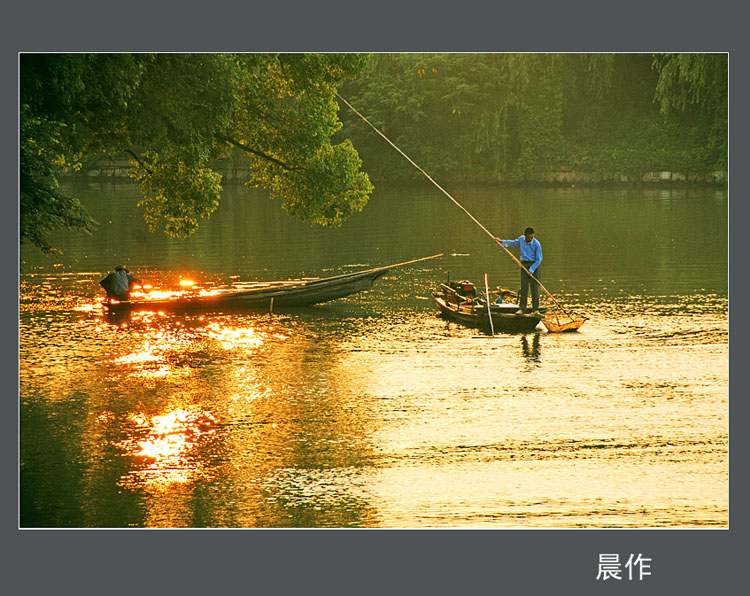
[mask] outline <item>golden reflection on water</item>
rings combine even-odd
[[[350,434],[351,411],[342,411],[337,403],[339,392],[332,389],[324,370],[333,359],[325,346],[316,343],[315,337],[293,332],[293,328],[273,317],[152,317],[132,317],[128,331],[129,349],[101,363],[111,371],[110,380],[119,384],[143,383],[142,388],[158,391],[173,387],[165,409],[157,399],[144,409],[142,402],[152,397],[142,392],[125,419],[116,426],[129,428],[126,436],[114,443],[128,461],[129,470],[119,478],[120,488],[144,493],[144,525],[156,527],[180,527],[192,525],[188,494],[197,487],[224,481],[232,497],[207,505],[215,519],[223,520],[219,525],[258,526],[351,525],[350,516],[328,502],[322,493],[313,499],[315,504],[302,503],[296,495],[304,486],[269,481],[280,469],[326,465],[327,459],[339,466],[339,453],[344,455],[344,465],[350,465],[348,441],[341,438],[341,433]],[[320,376],[315,400],[305,395],[310,388],[310,376]],[[103,335],[113,335],[112,326],[99,329]],[[341,522],[331,522],[331,511]]]
[[[286,335],[273,332],[273,328],[265,329],[251,325],[239,326],[227,321],[217,320],[206,321],[204,316],[189,325],[179,320],[174,320],[162,314],[150,312],[133,313],[130,323],[120,323],[119,328],[137,326],[140,342],[132,346],[129,352],[112,357],[108,362],[111,366],[124,369],[130,377],[149,380],[162,379],[193,374],[196,361],[208,360],[217,353],[236,350],[249,351],[260,349],[270,334],[279,339],[285,339]],[[97,327],[100,332],[106,333],[111,331],[110,326],[103,323]]]
[[[227,459],[219,472],[226,482],[227,501],[214,504],[214,515],[226,524],[244,527],[342,527],[367,525],[372,516],[371,509],[349,480],[358,478],[373,461],[368,437],[372,432],[366,412],[346,378],[340,378],[334,373],[340,356],[334,345],[292,328],[276,329],[269,327],[269,348],[256,359],[241,360],[222,384],[228,391],[220,406],[226,423],[223,446]]]
[[[73,396],[83,395],[90,428],[81,431],[91,462],[91,494],[103,490],[95,482],[111,473],[118,490],[138,502],[127,523],[149,527],[223,526],[242,527],[444,527],[697,526],[726,525],[727,392],[726,317],[653,305],[667,312],[646,315],[637,307],[594,314],[581,333],[484,336],[441,320],[430,311],[388,319],[331,317],[321,308],[314,323],[302,316],[264,315],[179,316],[142,312],[115,323],[107,316],[77,312],[73,328],[58,314],[35,318],[40,334],[25,333],[25,394],[57,398],[62,412]],[[116,510],[118,500],[105,492],[106,510]],[[86,347],[91,359],[71,359]],[[32,376],[41,367],[54,375]]]
[[[137,488],[153,492],[161,492],[176,484],[185,484],[206,477],[201,460],[195,453],[201,443],[206,441],[216,434],[216,419],[211,412],[197,408],[178,407],[162,414],[152,415],[142,412],[131,413],[129,420],[134,426],[133,435],[115,445],[134,460],[135,468],[121,478],[120,483],[124,488]]]
[[[170,333],[162,331],[153,333],[131,352],[113,358],[110,363],[116,367],[126,367],[128,376],[134,379],[154,380],[187,375],[191,374],[191,367],[179,366],[179,362],[170,356],[177,353],[181,350],[191,352],[192,344],[189,339],[176,338]]]
[[[214,321],[207,324],[204,330],[207,336],[212,339],[218,341],[223,349],[228,350],[239,348],[257,348],[262,346],[268,333],[267,331],[262,331],[254,327],[239,327],[231,326],[218,322]],[[275,336],[285,340],[285,335],[282,334]]]

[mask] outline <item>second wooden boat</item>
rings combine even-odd
[[[473,287],[465,287],[466,281],[448,285],[443,283],[432,295],[443,317],[470,327],[478,328],[488,332],[519,333],[526,333],[534,331],[542,318],[541,310],[538,314],[516,314],[518,306],[514,304],[490,304],[489,313],[485,300],[475,298]],[[490,326],[490,315],[493,320]]]

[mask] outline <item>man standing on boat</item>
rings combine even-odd
[[[519,299],[519,309],[516,314],[523,314],[526,309],[528,290],[530,285],[532,298],[532,310],[534,314],[538,314],[539,304],[539,295],[540,287],[538,282],[540,278],[540,272],[539,267],[542,261],[542,250],[541,245],[535,237],[535,231],[533,227],[527,227],[522,236],[515,240],[503,240],[495,238],[496,242],[502,246],[520,248],[521,256],[520,260],[524,268],[521,273],[521,289]],[[529,273],[533,274],[532,278]]]
[[[105,278],[100,281],[100,285],[104,288],[107,294],[107,304],[111,304],[112,298],[121,302],[130,300],[130,292],[134,284],[140,281],[128,271],[126,267],[122,265],[118,265],[113,272],[109,273]]]

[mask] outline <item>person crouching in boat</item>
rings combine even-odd
[[[118,265],[113,272],[111,272],[103,279],[99,283],[105,290],[107,294],[106,304],[111,304],[112,299],[122,302],[130,300],[130,292],[135,284],[141,281],[131,274],[126,267],[122,265]]]

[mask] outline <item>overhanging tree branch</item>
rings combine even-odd
[[[303,168],[290,166],[278,159],[268,155],[260,151],[254,149],[238,141],[225,137],[217,137],[233,146],[243,150],[244,151],[265,159],[289,171],[299,171]]]
[[[125,152],[131,156],[135,161],[139,167],[145,170],[150,174],[154,173],[148,168],[148,167],[143,164],[139,156],[134,152],[130,149],[126,149]]]
[[[35,182],[52,185],[63,159],[77,163],[106,154],[126,153],[132,164],[128,174],[141,184],[147,222],[164,218],[169,229],[187,237],[195,227],[197,214],[207,217],[221,197],[221,176],[210,168],[211,159],[223,154],[219,146],[244,153],[258,168],[251,182],[291,201],[295,216],[325,225],[337,223],[362,205],[372,189],[357,177],[351,190],[342,193],[340,185],[351,181],[352,172],[365,176],[355,155],[348,150],[322,157],[338,124],[328,97],[319,90],[340,79],[351,78],[363,69],[366,58],[358,55],[190,54],[57,54],[23,54],[20,76],[20,237],[48,250],[45,237],[54,230],[74,229],[84,211],[78,203],[64,202],[65,195],[48,196],[34,187]],[[335,210],[322,210],[333,197],[339,199]],[[298,127],[296,119],[304,119],[304,127]]]

